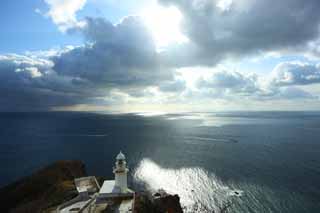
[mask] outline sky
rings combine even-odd
[[[320,109],[320,12],[320,0],[314,0],[133,0],[1,0],[0,8],[0,111],[50,111],[57,110],[70,111],[160,112],[264,110],[299,111]]]

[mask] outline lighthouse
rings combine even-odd
[[[127,181],[127,175],[129,171],[126,164],[126,158],[124,154],[120,151],[120,153],[116,156],[116,160],[115,165],[113,168],[114,178],[114,180],[105,180],[102,186],[96,199],[96,203],[97,205],[104,204],[108,203],[109,201],[115,198],[120,199],[132,199],[134,195],[134,191],[128,188]]]
[[[116,158],[115,166],[113,168],[114,180],[105,180],[100,188],[99,184],[94,176],[86,177],[79,178],[75,179],[75,184],[79,193],[79,196],[63,204],[58,207],[58,212],[70,212],[75,209],[79,212],[106,212],[103,210],[115,210],[111,212],[127,212],[134,212],[135,192],[128,187],[127,182],[127,175],[129,171],[126,164],[126,158],[124,154],[120,151]],[[97,193],[98,189],[100,191]]]
[[[120,152],[116,157],[116,161],[114,169],[113,167],[113,172],[115,176],[115,187],[117,187],[123,193],[127,192],[128,191],[127,182],[127,174],[129,170],[128,168],[127,168],[125,155],[120,151]]]

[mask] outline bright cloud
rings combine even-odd
[[[49,11],[45,14],[50,17],[55,24],[58,25],[60,30],[64,32],[65,31],[70,28],[75,27],[80,27],[84,25],[84,22],[78,21],[76,17],[76,13],[83,8],[86,3],[86,0],[45,0],[49,7]]]
[[[162,48],[176,42],[180,43],[187,42],[188,38],[181,32],[181,24],[183,17],[180,11],[175,7],[164,7],[157,4],[152,5],[154,6],[149,7],[142,11],[141,16],[142,16],[147,27],[151,32],[158,48]]]
[[[320,64],[312,64],[304,62],[295,61],[293,62],[283,62],[277,65],[271,74],[271,79],[270,79],[273,84],[282,86],[295,85],[304,85],[309,84],[320,83]]]
[[[222,11],[226,11],[230,10],[231,6],[233,2],[233,0],[221,0],[217,2],[216,6],[220,8]]]

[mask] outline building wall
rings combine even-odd
[[[125,172],[121,173],[116,173],[115,176],[115,185],[121,188],[121,190],[123,190],[127,189],[127,173]]]

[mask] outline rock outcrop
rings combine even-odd
[[[147,193],[139,193],[136,195],[135,208],[135,213],[182,213],[183,211],[180,203],[180,199],[178,195],[171,195],[166,193],[158,196],[151,196]]]

